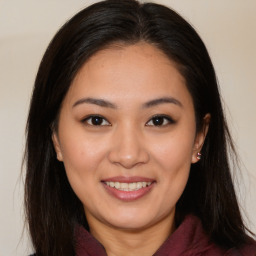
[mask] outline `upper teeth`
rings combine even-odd
[[[129,183],[113,182],[105,182],[105,184],[111,187],[113,187],[119,190],[126,191],[134,191],[145,187],[150,185],[153,182],[137,182]]]

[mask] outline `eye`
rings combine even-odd
[[[112,125],[103,117],[98,115],[92,115],[94,116],[89,116],[84,119],[83,118],[83,123],[86,123],[87,125],[96,126],[108,126]]]
[[[171,117],[164,115],[157,115],[153,117],[146,123],[146,126],[167,126],[167,125],[175,123],[173,119]]]

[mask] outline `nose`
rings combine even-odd
[[[117,164],[127,169],[130,169],[140,164],[144,164],[148,162],[150,157],[145,147],[145,142],[142,135],[137,130],[133,128],[129,125],[124,126],[126,127],[121,127],[116,130],[113,135],[111,149],[108,156],[111,163]]]

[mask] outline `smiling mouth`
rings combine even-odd
[[[129,183],[119,182],[105,181],[107,182],[103,182],[109,187],[114,188],[121,191],[136,191],[140,189],[145,188],[151,185],[153,183],[151,182],[144,182],[146,181],[140,182],[135,182]]]
[[[137,176],[129,177],[119,176],[115,176],[101,181],[104,187],[109,194],[110,195],[120,200],[125,202],[129,202],[134,201],[143,197],[150,193],[155,186],[156,180],[150,178]]]

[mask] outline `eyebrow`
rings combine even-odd
[[[160,98],[149,101],[143,104],[143,108],[153,107],[154,106],[167,103],[171,103],[181,107],[183,107],[182,103],[178,100],[172,97],[162,97],[164,98]]]
[[[78,105],[86,103],[91,104],[97,105],[103,107],[115,109],[117,109],[117,106],[114,104],[106,100],[102,99],[93,98],[87,97],[89,98],[84,98],[80,99],[74,103],[72,107],[76,107]],[[142,105],[143,108],[147,108],[155,106],[162,104],[169,103],[174,104],[178,106],[183,107],[182,103],[178,100],[172,97],[162,97],[164,98],[160,98],[152,100],[147,102]]]
[[[90,98],[83,98],[79,100],[74,103],[72,107],[74,107],[78,105],[86,103],[91,104],[97,105],[103,107],[111,108],[115,108],[116,110],[117,106],[116,105],[108,101],[102,99]]]

